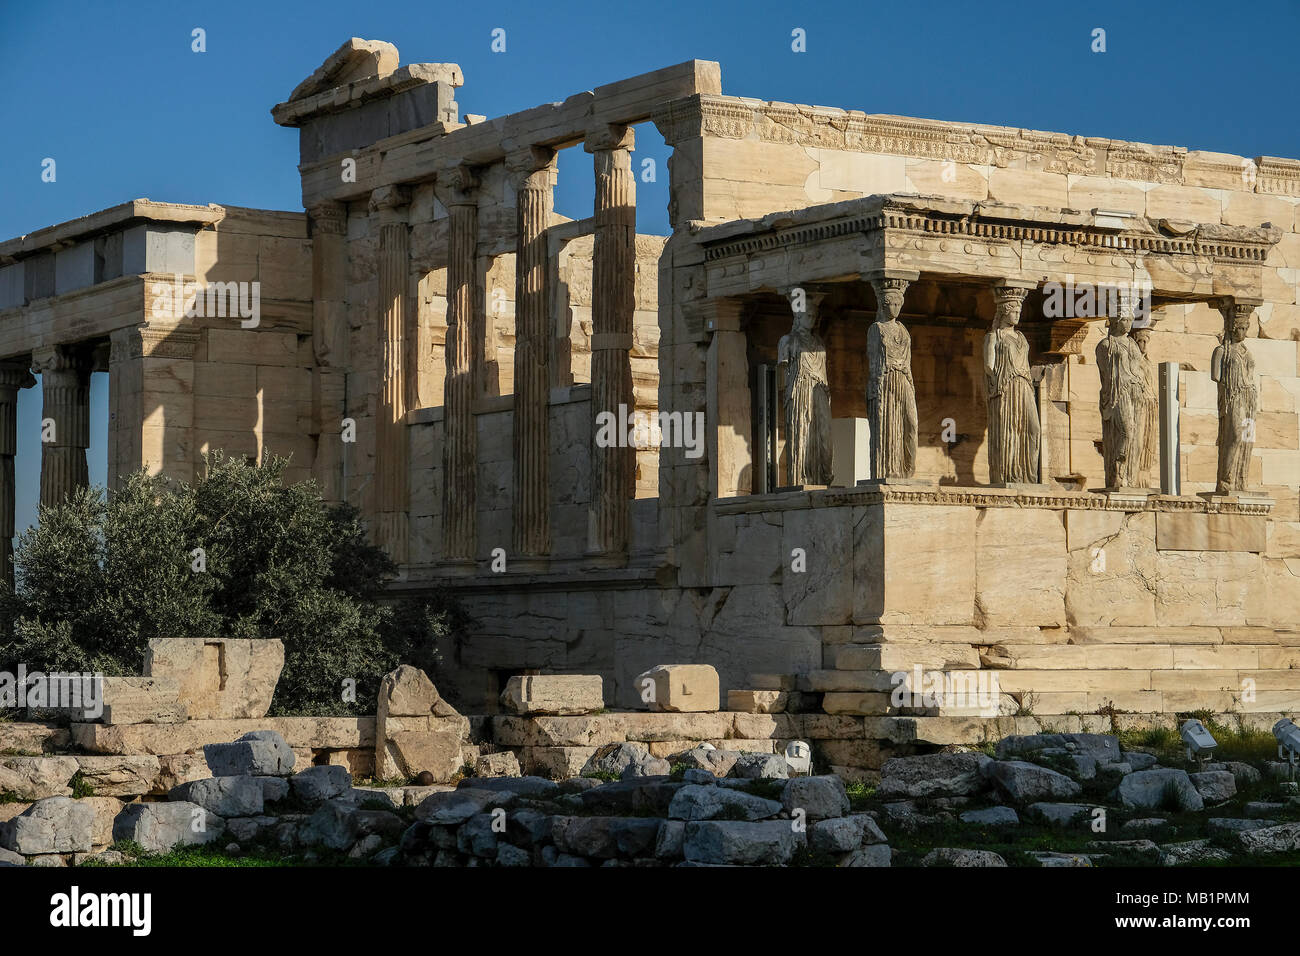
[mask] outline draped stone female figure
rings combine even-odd
[[[901,313],[907,281],[887,278],[874,282],[878,305],[876,319],[868,330],[868,374],[867,397],[873,479],[911,478],[914,474],[917,442],[917,415],[914,384],[911,368],[911,336],[898,318]]]
[[[795,310],[792,331],[778,342],[778,363],[785,371],[785,385],[783,394],[788,455],[788,485],[829,485],[832,479],[831,413],[825,344],[813,330],[819,296],[803,296],[805,308]]]
[[[996,310],[993,327],[983,340],[983,358],[986,388],[990,482],[995,483],[1037,483],[1039,478],[1040,424],[1028,356],[1029,348],[1025,336],[1016,328],[1026,290],[1006,287],[995,289]]]
[[[1159,425],[1158,394],[1155,365],[1149,359],[1148,350],[1152,330],[1148,328],[1132,329],[1131,335],[1141,354],[1144,386],[1141,405],[1138,416],[1138,432],[1137,441],[1139,456],[1135,472],[1136,486],[1146,488],[1159,486]]]
[[[1258,413],[1258,396],[1255,380],[1255,364],[1251,354],[1244,344],[1253,307],[1229,303],[1224,307],[1225,329],[1223,342],[1212,352],[1211,377],[1218,385],[1218,466],[1216,491],[1223,494],[1245,490],[1248,482],[1250,462],[1255,436],[1255,419]]]
[[[1100,379],[1100,404],[1106,488],[1111,490],[1136,486],[1136,469],[1140,453],[1137,443],[1139,414],[1143,406],[1143,398],[1146,388],[1142,356],[1137,345],[1128,334],[1133,322],[1132,304],[1122,302],[1116,314],[1110,317],[1108,334],[1096,347],[1096,357]]]

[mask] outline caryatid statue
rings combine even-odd
[[[1159,400],[1155,367],[1149,357],[1148,351],[1152,330],[1149,326],[1132,329],[1131,335],[1142,356],[1145,389],[1138,417],[1138,440],[1139,455],[1135,473],[1137,487],[1156,487],[1159,483]]]
[[[1139,434],[1139,416],[1143,414],[1146,379],[1141,351],[1129,334],[1133,320],[1133,300],[1122,293],[1118,307],[1109,318],[1107,335],[1096,347],[1096,358],[1100,379],[1100,405],[1105,473],[1105,487],[1110,490],[1137,487],[1137,470],[1140,459]]]
[[[790,292],[793,321],[792,330],[778,342],[778,365],[783,368],[785,377],[783,396],[787,448],[789,456],[788,485],[830,485],[832,477],[831,407],[827,375],[827,357],[824,343],[814,330],[823,295],[796,288]]]
[[[914,383],[911,368],[911,342],[909,333],[899,319],[908,280],[884,277],[872,280],[877,302],[876,318],[868,330],[867,341],[868,374],[867,399],[873,479],[910,478],[914,475],[917,444],[917,414]]]
[[[1211,361],[1211,378],[1218,384],[1218,465],[1216,491],[1221,494],[1243,491],[1247,487],[1251,455],[1255,438],[1255,423],[1259,408],[1254,359],[1244,344],[1254,307],[1227,299],[1220,305],[1225,329],[1222,343],[1213,350]]]
[[[997,286],[994,291],[996,309],[992,327],[983,340],[983,361],[987,405],[989,470],[991,483],[1035,483],[1039,481],[1040,449],[1040,423],[1035,392],[1029,362],[1029,347],[1026,338],[1017,328],[1027,289]]]

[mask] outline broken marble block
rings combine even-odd
[[[214,777],[247,775],[262,776],[289,776],[293,771],[295,760],[293,751],[280,734],[269,730],[249,732],[233,743],[206,744],[203,748],[205,758]]]
[[[281,641],[272,639],[253,639],[156,638],[149,640],[144,667],[146,677],[172,679],[191,719],[263,718],[267,715],[284,663],[284,648]]]
[[[674,712],[717,712],[720,708],[720,681],[716,669],[709,665],[679,664],[658,666],[637,676],[634,686],[636,693],[652,710]]]
[[[595,675],[539,675],[523,676],[511,676],[499,699],[506,712],[523,715],[528,714],[567,716],[583,715],[604,708],[602,677]]]

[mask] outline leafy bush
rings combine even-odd
[[[284,485],[285,459],[273,458],[259,467],[218,453],[207,458],[205,474],[192,485],[138,473],[127,478],[108,501],[100,489],[82,490],[56,508],[41,507],[39,525],[22,535],[15,551],[16,587],[0,586],[0,662],[48,670],[92,670],[111,675],[140,674],[149,638],[162,637],[280,638],[285,644],[285,664],[272,709],[273,714],[334,714],[372,711],[380,677],[402,661],[435,672],[437,639],[464,627],[464,615],[450,598],[387,601],[382,591],[396,569],[384,551],[368,543],[358,513],[350,506],[325,504],[312,481]],[[346,680],[356,680],[356,703],[341,700]]]

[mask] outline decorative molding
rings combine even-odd
[[[668,103],[652,119],[670,147],[698,136],[755,140],[817,148],[889,154],[917,158],[1064,174],[1083,174],[1165,184],[1188,183],[1189,151],[1185,148],[1022,129],[878,115],[826,107],[787,104],[713,94],[698,94]],[[1258,172],[1253,192],[1300,196],[1300,161],[1262,156],[1255,161]],[[1197,156],[1190,161],[1202,169],[1213,165]],[[1249,161],[1243,157],[1236,174]]]

